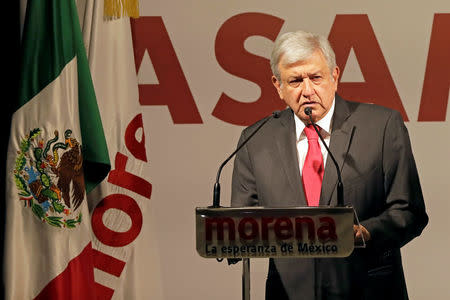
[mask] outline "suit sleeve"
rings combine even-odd
[[[376,247],[401,247],[420,234],[428,222],[428,217],[426,213],[425,206],[417,170],[411,147],[409,135],[400,114],[395,111],[387,121],[384,134],[382,159],[384,180],[384,189],[385,195],[384,204],[385,210],[379,215],[368,219],[360,223],[371,233],[371,243]]]
[[[253,172],[252,163],[249,153],[248,144],[239,150],[234,161],[234,165],[232,178],[232,182],[231,207],[257,206],[259,202],[256,186],[256,180]],[[241,135],[238,144],[239,146],[246,138],[246,130],[244,130]]]

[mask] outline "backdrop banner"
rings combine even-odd
[[[448,292],[446,278],[450,260],[446,259],[450,241],[442,230],[450,225],[446,214],[450,208],[447,196],[450,191],[446,174],[450,164],[446,157],[450,150],[448,110],[450,71],[450,3],[444,0],[412,3],[408,1],[321,1],[317,2],[252,0],[238,1],[198,1],[141,1],[140,18],[131,20],[135,64],[138,77],[139,102],[146,136],[146,146],[150,168],[146,174],[153,184],[152,199],[143,223],[156,225],[156,239],[146,244],[157,248],[162,299],[239,299],[241,295],[241,264],[231,265],[200,257],[196,252],[195,219],[192,208],[212,206],[212,191],[218,167],[236,147],[241,131],[244,127],[284,106],[272,85],[269,59],[274,40],[282,33],[301,29],[318,33],[330,38],[342,75],[339,81],[338,93],[344,98],[388,106],[401,112],[409,132],[430,220],[422,235],[402,248],[404,268],[410,299],[446,299]],[[267,259],[251,259],[251,299],[264,299]],[[230,206],[232,161],[222,170],[222,206]],[[153,274],[145,264],[139,264],[139,274]],[[424,261],[424,252],[432,254]],[[150,296],[153,290],[143,287]]]

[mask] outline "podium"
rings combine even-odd
[[[214,258],[220,260],[225,258],[233,260],[242,259],[243,263],[242,288],[242,299],[250,300],[250,258],[307,258],[347,257],[357,248],[366,247],[363,238],[360,243],[354,239],[354,225],[359,225],[359,220],[352,206],[327,207],[300,207],[278,208],[250,207],[235,208],[219,207],[196,208],[196,248],[199,255],[205,258]]]

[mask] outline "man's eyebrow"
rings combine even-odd
[[[309,77],[317,75],[322,75],[323,73],[323,71],[321,70],[315,70],[311,72],[306,72],[296,73],[292,74],[287,77],[288,79],[297,78],[303,78],[305,73],[306,77]]]
[[[321,75],[324,73],[320,70],[318,70],[314,72],[310,72],[306,73],[309,75],[307,76]]]

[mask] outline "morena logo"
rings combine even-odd
[[[213,241],[213,232],[216,232],[217,241],[224,241],[226,232],[228,233],[227,238],[230,241],[234,241],[238,238],[242,240],[250,241],[257,240],[271,240],[275,238],[277,240],[289,240],[294,238],[300,241],[306,239],[305,232],[307,233],[307,238],[311,241],[315,241],[317,238],[320,242],[337,241],[336,227],[335,220],[330,216],[319,217],[317,222],[313,218],[307,217],[297,217],[293,218],[287,217],[263,217],[259,218],[245,217],[237,220],[229,217],[217,217],[205,219],[205,237],[206,241]]]

